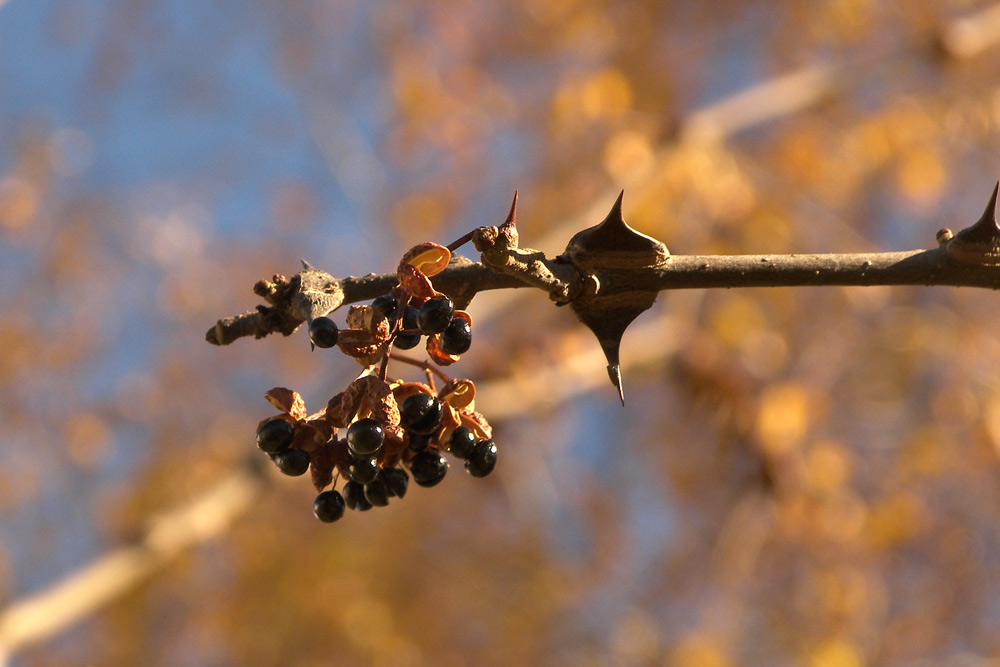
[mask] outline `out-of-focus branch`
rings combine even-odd
[[[54,635],[91,614],[133,588],[138,583],[163,567],[186,548],[213,538],[225,532],[230,522],[249,508],[262,488],[264,478],[250,466],[243,466],[216,484],[190,503],[154,517],[146,534],[138,542],[120,547],[100,557],[42,591],[10,604],[0,611],[0,664],[4,664],[7,657],[27,645]]]
[[[995,4],[972,15],[949,22],[940,32],[938,39],[940,45],[945,54],[956,59],[970,58],[1000,43],[1000,4]]]

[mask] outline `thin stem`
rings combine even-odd
[[[471,240],[475,231],[470,231],[445,247],[451,252],[454,252],[463,245]]]
[[[444,382],[449,382],[453,379],[450,377],[428,361],[417,360],[406,356],[398,355],[400,356],[392,356],[393,361],[398,361],[402,363],[420,368],[439,377]]]
[[[386,346],[383,354],[378,376],[381,381],[385,382],[387,374],[387,368],[390,357],[390,348],[394,335],[386,342]]]

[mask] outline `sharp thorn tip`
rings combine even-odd
[[[620,366],[618,364],[614,364],[607,367],[610,380],[617,390],[620,399],[623,406],[625,405],[624,393],[620,370]]]

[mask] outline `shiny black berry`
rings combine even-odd
[[[350,425],[346,438],[349,451],[356,459],[369,458],[381,449],[384,441],[384,434],[380,424],[375,419],[366,418],[357,421]]]
[[[388,468],[382,470],[382,479],[384,480],[390,495],[401,498],[405,496],[408,485],[409,477],[403,469],[399,468]]]
[[[375,479],[364,486],[364,493],[367,500],[374,506],[385,506],[389,504],[389,491],[386,483],[380,476]]]
[[[424,334],[431,335],[443,332],[449,325],[453,317],[454,307],[452,300],[448,296],[440,295],[431,298],[420,307],[418,317],[418,327]]]
[[[434,433],[440,425],[443,412],[442,403],[434,396],[423,393],[416,393],[409,396],[404,400],[400,408],[401,423],[405,429],[413,433],[429,435]]]
[[[402,331],[409,331],[414,333],[397,335],[394,341],[394,346],[400,349],[411,349],[419,344],[421,339],[418,329],[418,312],[413,306],[407,306],[404,310],[400,327]]]
[[[364,489],[363,485],[353,481],[349,481],[342,487],[343,496],[347,508],[354,510],[359,509],[359,500],[366,504],[368,502],[364,494]]]
[[[425,487],[432,487],[442,481],[448,471],[448,464],[445,458],[435,451],[427,450],[415,455],[409,462],[411,473],[415,482],[419,485]]]
[[[378,475],[379,467],[376,459],[370,458],[356,459],[350,464],[348,473],[351,480],[362,484],[366,484],[374,479]]]
[[[391,322],[395,320],[398,310],[398,302],[396,298],[390,294],[386,294],[379,297],[372,301],[371,305],[373,309],[380,311]]]
[[[279,471],[288,476],[299,476],[304,474],[309,469],[310,461],[310,457],[308,453],[299,449],[286,449],[274,455],[274,462]]]
[[[493,471],[496,465],[498,449],[492,439],[479,441],[476,445],[473,451],[465,463],[465,467],[468,473],[474,477],[485,477]]]
[[[345,509],[345,500],[341,493],[335,490],[328,490],[319,494],[314,501],[313,508],[314,515],[321,521],[327,523],[331,523],[336,521],[343,517]]]
[[[475,436],[471,430],[464,426],[458,426],[452,433],[449,442],[449,451],[458,458],[463,459],[467,459],[472,453],[476,444]]]
[[[294,436],[294,428],[291,423],[283,419],[274,419],[267,422],[260,427],[256,434],[256,443],[259,448],[266,453],[270,454],[274,454],[288,448],[292,441]]]
[[[459,317],[454,317],[442,334],[441,339],[441,348],[445,353],[453,355],[460,355],[468,351],[471,346],[472,339],[471,324],[466,320]]]
[[[419,311],[412,306],[407,305],[403,311],[401,326],[402,330],[409,330],[414,331],[418,329],[418,321]]]
[[[337,325],[328,317],[318,317],[311,321],[308,328],[310,341],[317,347],[322,348],[330,348],[336,345],[339,332]]]
[[[397,335],[394,339],[393,343],[394,347],[404,350],[412,349],[420,343],[421,337],[418,333],[414,335]]]

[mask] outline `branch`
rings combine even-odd
[[[258,310],[220,319],[206,334],[206,341],[214,345],[227,345],[242,337],[253,336],[258,339],[275,332],[290,335],[300,324],[308,319],[308,309],[301,306],[311,298],[295,283],[299,275],[285,282],[291,287],[273,299],[271,307],[259,306]],[[467,305],[479,291],[507,289],[531,286],[514,276],[495,272],[483,264],[477,263],[459,255],[455,255],[447,268],[435,276],[435,287],[452,297],[460,308]],[[341,305],[370,300],[386,293],[397,284],[397,273],[374,274],[336,279],[330,277],[325,287],[330,292],[340,292],[335,306],[325,309],[313,308],[314,317],[327,314]],[[572,267],[556,266],[553,271],[563,278],[573,279]],[[331,301],[324,305],[329,306],[335,302]]]
[[[657,242],[630,229],[621,218],[621,196],[604,222],[573,237],[565,255],[549,259],[537,251],[530,251],[535,273],[542,272],[573,288],[570,297],[576,307],[581,296],[617,299],[627,295],[675,289],[852,285],[857,286],[890,285],[957,286],[1000,289],[1000,229],[996,218],[998,183],[980,220],[956,235],[945,228],[938,233],[939,248],[885,253],[753,255],[667,255],[665,247],[653,262],[647,250],[634,251],[635,261],[623,260],[618,243]],[[290,280],[276,275],[274,282],[260,281],[254,290],[274,305],[218,321],[205,337],[212,344],[225,345],[249,334],[259,338],[275,331],[288,335],[304,320],[325,314],[344,304],[373,299],[389,291],[397,282],[395,273],[336,279],[307,265],[303,271]],[[480,291],[532,286],[547,289],[548,282],[538,280],[524,270],[510,271],[521,264],[512,261],[507,267],[477,263],[456,255],[448,267],[435,276],[435,285],[464,306]],[[602,230],[587,253],[575,249],[581,236]],[[619,236],[605,236],[610,224]],[[519,257],[517,247],[509,252],[512,258]]]
[[[762,287],[907,285],[973,287],[1000,289],[1000,271],[994,266],[963,263],[954,259],[942,248],[876,253],[762,255],[672,255],[668,264],[660,268],[643,267],[619,270],[605,270],[600,275],[600,295],[611,296],[630,292],[683,289]],[[495,273],[482,263],[465,263],[447,268],[435,277],[435,286],[459,302],[468,302],[477,293],[490,290],[522,288],[530,286],[514,276]],[[207,334],[208,343],[226,345],[244,336],[271,333],[266,327],[266,318],[256,311],[222,319]],[[396,283],[396,274],[372,274],[361,278],[349,277],[336,281],[343,290],[343,304],[371,300],[389,291]],[[579,278],[572,266],[550,258],[540,260],[549,271],[567,283],[577,282]]]
[[[851,286],[906,285],[972,287],[1000,289],[1000,272],[994,267],[964,264],[951,258],[942,247],[929,250],[916,250],[900,252],[846,254],[745,255],[725,256],[673,256],[669,266],[658,269],[638,270],[604,275],[601,287],[615,293],[637,290],[803,286]]]

